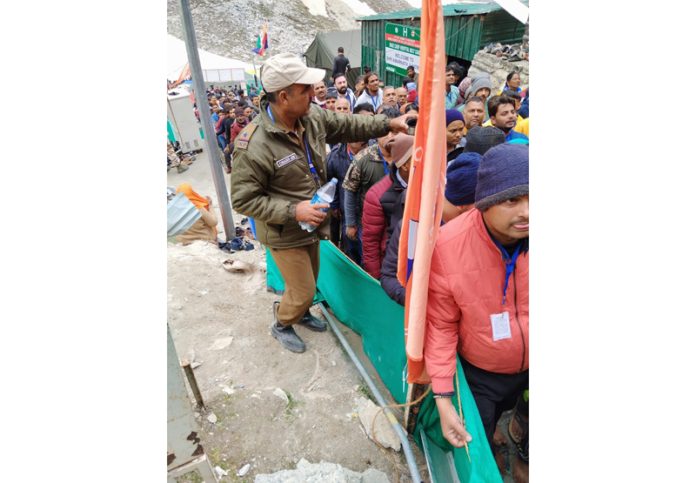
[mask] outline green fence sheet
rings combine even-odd
[[[378,282],[353,262],[329,241],[320,241],[320,270],[315,301],[325,300],[339,320],[362,337],[363,349],[396,402],[405,403],[407,387],[405,370],[406,360],[403,328],[404,308],[388,297]],[[420,437],[420,430],[424,431],[428,439],[428,447],[452,457],[458,478],[463,483],[497,483],[502,481],[487,441],[476,405],[463,373],[461,366],[458,361],[459,389],[463,412],[467,419],[467,428],[473,439],[469,446],[470,464],[465,450],[451,447],[442,436],[437,410],[431,394],[425,398],[419,411],[414,439],[421,449],[425,448]],[[284,282],[270,252],[267,248],[267,287],[278,294],[284,290]],[[441,465],[430,470],[434,483],[455,481]],[[425,452],[431,463],[440,460]]]

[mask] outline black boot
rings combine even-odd
[[[273,308],[274,322],[271,328],[271,332],[274,338],[275,338],[280,342],[282,346],[291,351],[297,353],[305,353],[306,347],[301,338],[297,335],[292,326],[284,326],[277,320],[277,309],[279,305],[279,302],[274,302]]]
[[[313,331],[318,332],[323,332],[327,330],[327,325],[324,321],[313,316],[308,310],[301,320],[297,323]]]

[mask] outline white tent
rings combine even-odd
[[[199,47],[198,52],[205,82],[226,82],[230,81],[239,82],[244,81],[244,72],[249,71],[253,74],[253,66],[241,61],[224,57],[202,50]],[[176,80],[184,67],[188,62],[188,58],[185,43],[172,35],[168,35],[167,52],[167,80]]]

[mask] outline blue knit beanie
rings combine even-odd
[[[447,169],[445,191],[445,198],[451,203],[456,206],[474,204],[477,181],[477,173],[482,156],[480,154],[472,152],[463,152],[449,164]]]
[[[446,126],[447,126],[451,123],[458,120],[464,122],[464,119],[462,113],[455,109],[450,109],[446,110]]]
[[[493,206],[509,199],[529,194],[529,146],[510,144],[500,144],[488,150],[484,155],[479,165],[475,199],[475,207],[482,212]]]

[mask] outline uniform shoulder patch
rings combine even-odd
[[[254,123],[250,123],[239,133],[235,140],[235,148],[244,149],[246,150],[248,147],[248,143],[252,136],[258,125]]]

